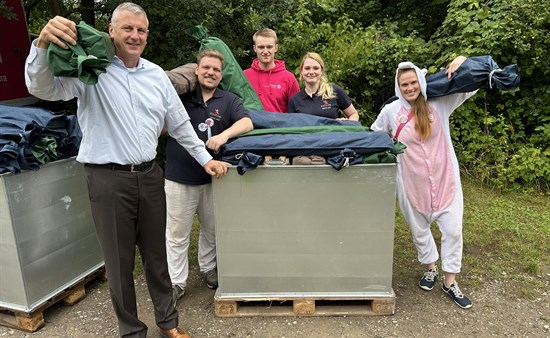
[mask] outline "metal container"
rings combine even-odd
[[[27,171],[16,175],[8,174],[0,175],[0,308],[25,312],[31,312],[64,290],[72,286],[84,277],[101,268],[104,264],[91,213],[90,205],[84,176],[83,165],[72,158],[46,164],[36,171]]]
[[[339,171],[327,165],[319,166],[261,166],[240,176],[234,167],[230,167],[227,176],[213,182],[214,194],[219,287],[217,295],[220,299],[240,297],[246,299],[273,297],[316,297],[320,298],[365,297],[395,297],[392,287],[392,272],[395,216],[396,164],[352,165]]]

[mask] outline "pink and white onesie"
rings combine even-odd
[[[420,140],[415,130],[414,117],[407,119],[411,106],[401,95],[396,74],[395,85],[395,93],[399,99],[385,106],[371,127],[372,131],[384,131],[394,136],[400,124],[405,123],[398,136],[399,141],[407,146],[405,152],[399,155],[397,169],[397,192],[400,209],[410,228],[420,263],[427,264],[437,262],[439,256],[430,226],[431,222],[437,222],[441,235],[442,271],[450,273],[459,273],[461,269],[463,242],[462,229],[463,207],[463,199],[458,162],[453,148],[450,134],[449,119],[451,113],[465,101],[477,92],[453,94],[428,100],[430,110],[431,134],[427,140]],[[426,80],[420,69],[414,66],[419,82],[422,95],[426,98]]]

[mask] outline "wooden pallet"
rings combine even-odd
[[[295,316],[361,316],[384,315],[393,315],[395,312],[395,295],[392,290],[393,296],[387,297],[371,297],[311,298],[238,298],[220,298],[217,290],[214,299],[216,317],[245,317],[264,316],[268,317]]]
[[[61,292],[44,303],[37,308],[29,312],[20,311],[6,308],[0,306],[0,326],[4,326],[28,332],[34,332],[42,328],[45,324],[43,312],[48,308],[55,304],[61,304],[71,306],[82,300],[86,296],[85,285],[89,282],[95,279],[106,279],[105,268],[102,267],[86,276],[72,286]]]

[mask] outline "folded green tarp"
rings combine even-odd
[[[105,32],[101,32],[82,21],[77,25],[77,43],[75,46],[65,42],[69,49],[64,49],[54,43],[50,43],[47,53],[48,66],[56,76],[77,77],[84,83],[90,85],[96,84],[100,74],[106,72],[106,68],[111,62],[115,54],[115,47],[109,35]]]
[[[56,160],[58,156],[57,147],[57,142],[55,138],[51,136],[46,136],[41,138],[38,142],[31,147],[31,152],[35,157],[41,164],[45,164]]]
[[[349,132],[370,131],[369,127],[363,126],[358,126],[344,125],[338,126],[311,126],[289,127],[274,128],[256,129],[250,131],[246,133],[240,135],[239,137],[244,137],[256,135],[275,134],[297,134],[318,133],[322,132],[326,133],[335,132]]]

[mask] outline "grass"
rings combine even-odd
[[[198,265],[197,255],[198,251],[198,240],[200,228],[201,227],[196,216],[194,222],[192,229],[191,236],[191,243],[190,241],[188,256],[189,254],[189,267],[193,267]],[[143,268],[139,251],[136,246],[136,258],[134,270],[134,275],[143,274]]]
[[[461,284],[467,284],[469,288],[479,286],[490,280],[513,280],[518,297],[535,298],[538,291],[543,288],[550,275],[550,198],[545,195],[530,195],[519,193],[502,193],[473,181],[465,179],[463,183],[465,209],[463,226],[464,242],[463,268],[460,276]],[[404,283],[414,284],[424,268],[418,262],[408,226],[396,207],[395,239],[394,244],[394,278]],[[189,266],[197,266],[197,245],[199,229],[198,222],[195,218],[189,251]],[[439,246],[440,238],[437,225],[432,224],[433,232]],[[136,273],[142,273],[141,262],[138,256],[136,260]]]
[[[530,195],[519,193],[502,193],[473,181],[467,180],[463,182],[465,211],[463,223],[464,247],[462,274],[458,277],[470,287],[479,286],[489,280],[513,280],[518,296],[528,298],[536,297],[537,291],[543,288],[550,275],[550,199],[544,195]],[[408,227],[398,211],[396,218],[395,246],[394,251],[394,271],[398,278],[410,279],[413,283],[421,273],[422,269],[417,260]],[[432,229],[438,245],[441,242],[437,225],[433,224]],[[413,265],[413,271],[407,265]]]

